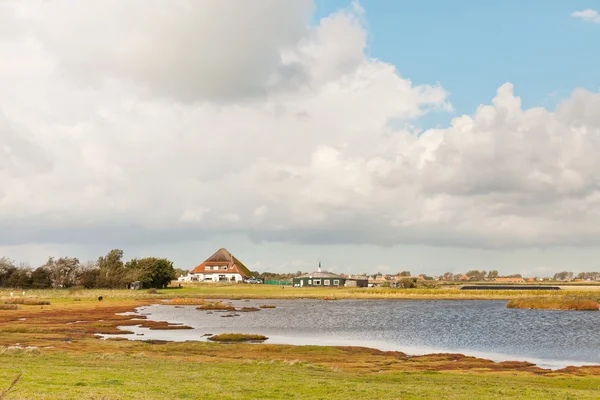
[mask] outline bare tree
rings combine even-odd
[[[77,258],[62,257],[56,260],[51,256],[43,267],[48,271],[53,288],[62,288],[74,286],[77,280],[80,269],[80,264]]]

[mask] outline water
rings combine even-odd
[[[234,333],[251,333],[262,334],[269,337],[268,343],[304,345],[353,345],[400,351],[413,355],[441,352],[460,353],[499,361],[514,360],[529,361],[546,368],[559,368],[571,365],[600,364],[600,312],[561,311],[506,309],[504,301],[464,301],[354,300],[332,301],[308,300],[254,300],[250,302],[240,301],[227,301],[237,307],[271,304],[278,308],[246,313],[234,318],[221,318],[228,313],[200,311],[191,306],[150,305],[136,310],[151,320],[185,324],[194,330],[151,330],[138,327],[125,329],[134,331],[136,335],[122,335],[127,338],[143,340],[152,339],[177,341],[194,340],[206,340],[203,334]]]

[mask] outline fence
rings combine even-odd
[[[285,280],[265,280],[264,282],[265,284],[274,285],[291,285],[292,283],[291,281]]]

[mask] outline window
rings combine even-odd
[[[339,286],[340,281],[338,280],[334,280],[333,283],[334,284],[332,285]]]
[[[313,285],[321,285],[321,280],[313,280]]]
[[[308,280],[308,285],[312,285],[312,280]]]
[[[323,283],[325,286],[329,286],[330,284],[330,280],[324,280]]]
[[[210,266],[206,266],[205,268],[206,270],[210,270],[213,268]]]
[[[222,265],[221,270],[227,270],[227,266],[223,266]]]

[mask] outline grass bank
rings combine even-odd
[[[507,308],[536,309],[561,310],[588,311],[599,311],[600,305],[596,300],[581,298],[558,298],[538,297],[536,298],[527,298],[511,299],[507,304]]]
[[[252,334],[228,334],[227,333],[223,334],[213,335],[207,339],[211,341],[222,342],[245,342],[260,341],[264,341],[268,339],[268,337],[262,335]]]
[[[197,284],[199,285],[162,289],[153,294],[145,291],[98,289],[87,290],[83,289],[31,290],[27,292],[27,297],[34,297],[38,299],[63,302],[76,299],[85,300],[96,300],[100,295],[105,299],[138,300],[177,299],[293,299],[297,298],[334,300],[355,299],[382,299],[447,300],[506,300],[527,297],[547,297],[558,298],[562,297],[585,298],[600,300],[600,290],[567,289],[554,291],[526,291],[506,290],[462,291],[455,287],[445,287],[430,289],[355,288],[303,288],[281,287],[269,285],[223,284]],[[0,297],[8,295],[9,290],[0,290]],[[179,300],[184,305],[186,300]]]
[[[576,399],[580,400],[597,399],[600,377],[549,377],[532,375],[422,372],[404,372],[358,373],[303,361],[236,360],[232,361],[205,363],[169,358],[158,359],[144,354],[125,355],[121,354],[78,354],[0,351],[0,388],[7,388],[18,374],[22,375],[9,399],[254,399],[258,398],[323,399],[329,400],[354,398],[373,399],[395,398],[410,399],[449,399],[460,400],[487,399],[553,399]]]

